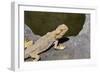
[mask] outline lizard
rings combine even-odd
[[[68,30],[68,26],[64,24],[59,25],[54,31],[49,32],[40,38],[33,44],[33,41],[29,41],[27,44],[25,41],[25,47],[28,49],[25,49],[24,56],[26,58],[30,56],[30,57],[35,59],[32,61],[38,61],[40,58],[39,54],[44,51],[48,49],[52,44],[54,44],[54,48],[57,49],[63,49],[61,44],[60,46],[61,48],[58,47],[58,41],[57,40],[63,37],[63,36]]]

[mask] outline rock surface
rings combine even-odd
[[[84,24],[83,27],[83,28],[80,32],[76,37],[69,37],[70,39],[67,43],[66,41],[67,46],[68,44],[72,47],[70,48],[73,48],[74,52],[74,54],[73,58],[77,59],[90,58],[90,16],[88,15],[86,15],[86,19]]]

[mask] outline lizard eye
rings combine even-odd
[[[59,30],[62,32],[64,29]]]

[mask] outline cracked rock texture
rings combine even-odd
[[[83,59],[90,58],[90,15],[86,14],[86,17],[85,22],[83,26],[83,29],[81,30],[77,36],[72,36],[68,37],[69,39],[69,40],[63,43],[66,47],[64,50],[56,50],[53,48],[51,48],[47,51],[41,54],[40,53],[41,59],[39,59],[43,61],[44,60],[59,60],[74,59]],[[36,35],[33,33],[32,32],[30,28],[26,25],[25,26],[25,31],[24,32],[25,36],[24,34],[25,39],[29,38],[31,40],[35,41],[41,37],[37,35]]]

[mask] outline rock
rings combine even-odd
[[[90,58],[90,16],[88,15],[86,15],[86,18],[83,28],[80,32],[76,37],[70,36],[72,37],[69,37],[70,40],[69,41],[64,43],[65,45],[69,45],[70,48],[73,48],[74,53],[73,58],[76,59]]]
[[[89,37],[90,37],[90,15],[87,14],[86,17],[85,22],[83,28],[80,32],[78,36],[81,35],[85,34],[86,35]]]

